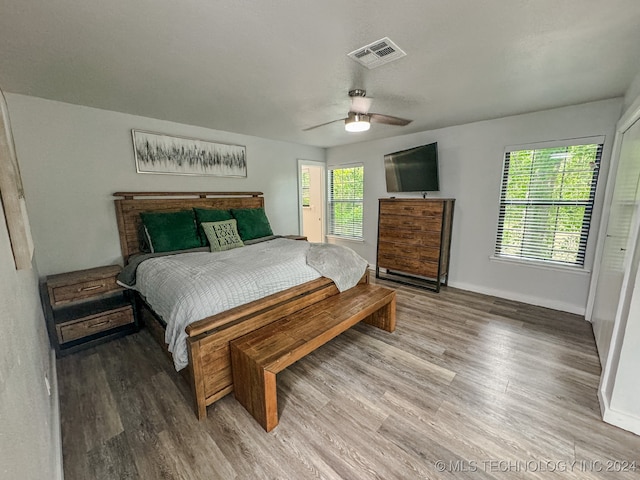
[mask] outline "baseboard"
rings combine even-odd
[[[586,311],[584,306],[580,307],[573,304],[531,296],[511,292],[460,282],[449,281],[449,286],[460,289],[497,297],[505,299],[543,307],[584,316]]]
[[[598,395],[603,421],[610,424],[640,436],[640,418],[611,408],[607,398],[603,395],[602,390],[598,389]]]
[[[52,439],[54,470],[53,478],[56,480],[64,480],[63,458],[62,451],[61,420],[60,413],[59,390],[55,349],[50,349],[50,378],[51,398],[51,417],[52,432],[51,430]]]
[[[605,396],[601,387],[599,387],[598,390],[598,397],[600,408],[601,413],[601,417],[604,418],[605,414],[605,412],[609,409],[609,405],[608,398]]]
[[[473,292],[497,297],[505,299],[543,307],[584,316],[586,312],[586,307],[579,307],[573,304],[545,299],[537,297],[524,295],[486,287],[460,282],[449,281],[448,285],[452,287]],[[375,267],[370,265],[369,270],[373,278],[375,275]]]

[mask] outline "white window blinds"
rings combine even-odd
[[[363,197],[364,187],[363,180],[364,166],[359,166],[344,168],[334,168],[329,171],[329,192],[328,196],[329,212],[329,223],[328,230],[330,235],[352,238],[361,239],[363,234]]]
[[[515,150],[505,152],[497,237],[495,254],[500,256],[579,266],[583,267],[603,144],[589,144],[537,149]]]

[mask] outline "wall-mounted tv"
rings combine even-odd
[[[385,155],[384,160],[387,192],[416,192],[439,191],[438,165],[437,142],[429,144]]]

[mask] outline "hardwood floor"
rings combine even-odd
[[[146,331],[58,360],[65,480],[84,479],[326,479],[591,478],[640,479],[640,437],[601,422],[597,394],[600,368],[590,324],[574,315],[444,287],[439,294],[379,281],[398,290],[397,327],[393,335],[363,323],[351,329],[277,375],[280,425],[268,434],[230,394],[209,408],[207,420],[198,422],[193,412],[190,390]]]

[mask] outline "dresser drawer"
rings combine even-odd
[[[391,201],[380,201],[380,215],[392,215],[394,216],[401,215],[416,217],[442,216],[444,207],[444,203],[440,201],[417,201],[393,200]]]
[[[393,255],[385,255],[379,254],[377,265],[380,268],[385,268],[391,270],[435,279],[438,275],[438,262],[428,262],[410,258],[400,257]]]
[[[68,342],[82,338],[120,326],[130,324],[134,322],[132,307],[128,305],[115,310],[105,312],[64,323],[56,325],[59,342],[62,343]]]
[[[381,231],[386,228],[394,230],[400,228],[400,229],[416,231],[428,231],[437,232],[439,237],[442,225],[442,217],[424,217],[418,218],[402,215],[387,215],[379,217],[379,227]]]
[[[387,242],[380,240],[378,247],[378,255],[387,258],[392,258],[403,257],[408,259],[412,259],[420,261],[434,262],[438,262],[440,257],[440,249],[437,247],[418,247],[391,242]]]
[[[381,226],[379,233],[379,242],[393,242],[398,244],[418,246],[429,246],[439,248],[441,237],[441,233],[437,231],[410,230],[397,228],[392,228],[388,226]]]

